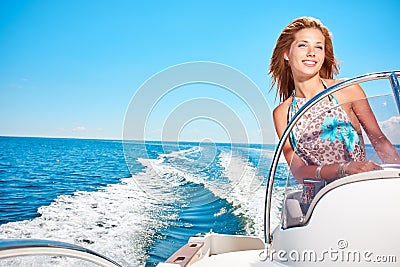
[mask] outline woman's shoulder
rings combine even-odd
[[[288,109],[289,109],[292,102],[292,96],[291,96],[285,100],[279,104],[279,105],[274,108],[273,113],[274,117],[286,117],[287,115]]]
[[[332,86],[345,81],[349,79],[346,78],[340,78],[336,79],[323,79],[326,83],[328,88]],[[352,85],[347,88],[351,88],[356,87],[361,89],[361,87],[356,84],[354,85]]]
[[[346,80],[345,78],[335,79],[331,79],[323,78],[323,79],[325,82],[328,88],[336,84],[337,84]]]
[[[356,84],[347,87],[333,94],[335,95],[342,99],[343,100],[339,102],[347,102],[351,101],[365,97],[365,94],[363,90],[360,85]],[[348,80],[345,78],[340,78],[338,79],[324,79],[328,87],[328,88],[339,83]]]

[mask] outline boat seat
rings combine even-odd
[[[302,209],[301,209],[299,201],[295,199],[287,199],[285,205],[286,213],[285,211],[286,220],[286,224],[285,228],[291,227],[294,226],[301,224],[303,217]]]
[[[284,228],[288,228],[293,226],[300,225],[304,217],[300,204],[300,200],[302,192],[303,191],[299,190],[287,194],[284,207],[284,219],[285,223]]]

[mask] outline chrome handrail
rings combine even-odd
[[[389,80],[392,87],[393,93],[395,97],[395,100],[398,108],[399,114],[400,112],[400,89],[399,82],[397,78],[397,76],[395,72],[392,72],[389,77]]]
[[[23,256],[49,255],[66,256],[77,258],[91,262],[105,267],[121,267],[123,266],[114,261],[98,253],[83,247],[63,242],[55,241],[51,240],[31,239],[0,239],[0,259],[12,257]]]
[[[388,71],[382,72],[370,73],[346,80],[330,87],[315,96],[303,106],[299,109],[289,122],[284,131],[278,143],[271,165],[269,174],[265,198],[264,221],[264,238],[266,244],[271,244],[272,240],[270,225],[271,221],[270,215],[272,200],[272,192],[274,181],[274,177],[284,145],[292,129],[303,114],[317,103],[329,95],[351,85],[374,80],[385,79],[389,79],[396,101],[397,106],[400,114],[400,94],[399,83],[397,79],[400,75],[400,71]]]

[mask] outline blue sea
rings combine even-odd
[[[0,238],[24,238],[49,239],[72,243],[91,249],[113,259],[124,266],[154,266],[168,258],[176,250],[187,242],[190,236],[210,231],[229,234],[250,234],[262,237],[265,185],[275,145],[226,144],[179,142],[155,142],[44,138],[16,137],[0,137]],[[0,266],[39,266],[45,259],[30,257],[22,263],[16,259],[0,261]],[[276,182],[283,188],[287,169],[283,164],[280,168],[282,178]],[[60,259],[52,257],[52,265],[66,266]]]

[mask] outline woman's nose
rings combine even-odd
[[[315,56],[315,53],[314,48],[309,48],[308,51],[307,56]]]

